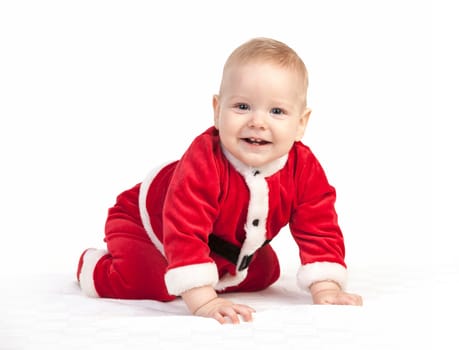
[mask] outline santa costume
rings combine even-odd
[[[76,274],[83,292],[88,296],[131,299],[148,299],[168,301],[190,289],[211,284],[218,292],[255,291],[268,287],[278,279],[280,270],[276,255],[269,243],[287,224],[299,249],[301,265],[297,275],[298,285],[306,291],[312,283],[325,280],[336,281],[343,289],[346,281],[346,266],[344,260],[344,243],[334,206],[336,196],[334,188],[329,184],[323,169],[309,148],[300,142],[295,142],[288,154],[260,168],[253,168],[240,162],[222,147],[217,129],[211,127],[195,139],[180,160],[155,169],[143,182],[120,194],[115,204],[109,211],[105,229],[106,250],[88,249],[81,256]]]

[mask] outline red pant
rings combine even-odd
[[[166,260],[151,241],[140,222],[140,218],[133,218],[125,214],[121,208],[116,206],[110,209],[106,225],[105,239],[109,253],[99,257],[92,270],[92,275],[94,287],[99,297],[127,299],[150,299],[162,301],[172,301],[176,296],[169,295],[164,281],[167,265]],[[224,292],[250,292],[263,289],[274,283],[278,279],[280,272],[279,263],[276,255],[270,245],[266,245],[257,252],[249,265],[247,278],[237,286],[227,288]],[[81,260],[78,275],[80,275],[81,265]]]

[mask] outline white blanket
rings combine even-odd
[[[455,322],[454,313],[449,321],[442,319],[458,305],[456,301],[459,277],[459,268],[451,266],[435,267],[435,274],[406,267],[384,266],[350,269],[349,290],[361,294],[364,298],[364,307],[338,306],[311,306],[311,298],[296,287],[294,266],[283,266],[283,275],[275,285],[262,292],[227,295],[233,300],[250,305],[257,310],[253,322],[236,325],[220,325],[215,320],[189,316],[182,300],[166,303],[144,300],[132,301],[109,299],[91,299],[83,296],[72,274],[3,276],[0,297],[0,349],[176,349],[253,349],[430,349],[457,348],[456,343],[447,338],[449,333],[439,334]]]

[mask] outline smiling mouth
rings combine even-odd
[[[271,142],[264,140],[256,138],[255,138],[249,137],[251,138],[242,138],[243,141],[252,145],[263,145],[270,144]]]

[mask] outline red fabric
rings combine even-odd
[[[167,266],[167,261],[156,248],[146,234],[138,216],[126,214],[131,210],[135,213],[138,189],[125,193],[115,206],[109,210],[109,214],[106,224],[106,234],[105,239],[109,253],[97,263],[94,273],[95,287],[99,296],[112,298],[133,299],[151,299],[163,301],[169,301],[175,299],[167,291],[164,280],[164,276]]]
[[[140,184],[120,194],[114,207],[110,209],[106,225],[106,240],[111,256],[97,264],[94,276],[97,290],[101,296],[138,298],[145,297],[161,300],[169,300],[173,297],[168,294],[164,284],[164,275],[168,270],[190,265],[215,262],[220,277],[229,272],[234,275],[236,267],[225,259],[209,251],[206,239],[211,232],[240,247],[245,238],[245,225],[250,192],[244,179],[225,157],[221,149],[217,129],[211,128],[195,139],[179,161],[168,165],[159,172],[149,188],[147,198],[147,209],[153,229],[160,242],[164,245],[166,258],[156,249],[147,234],[140,218],[138,201]],[[273,239],[282,227],[289,225],[293,236],[299,247],[302,264],[325,261],[338,263],[344,266],[344,243],[334,207],[335,190],[328,182],[323,169],[308,147],[296,141],[283,168],[266,179],[269,189],[269,210],[266,227],[266,239]],[[241,290],[244,285],[252,291],[273,283],[278,278],[278,264],[271,247],[267,246],[257,252],[248,270],[249,275],[239,288],[231,288],[227,290]]]

